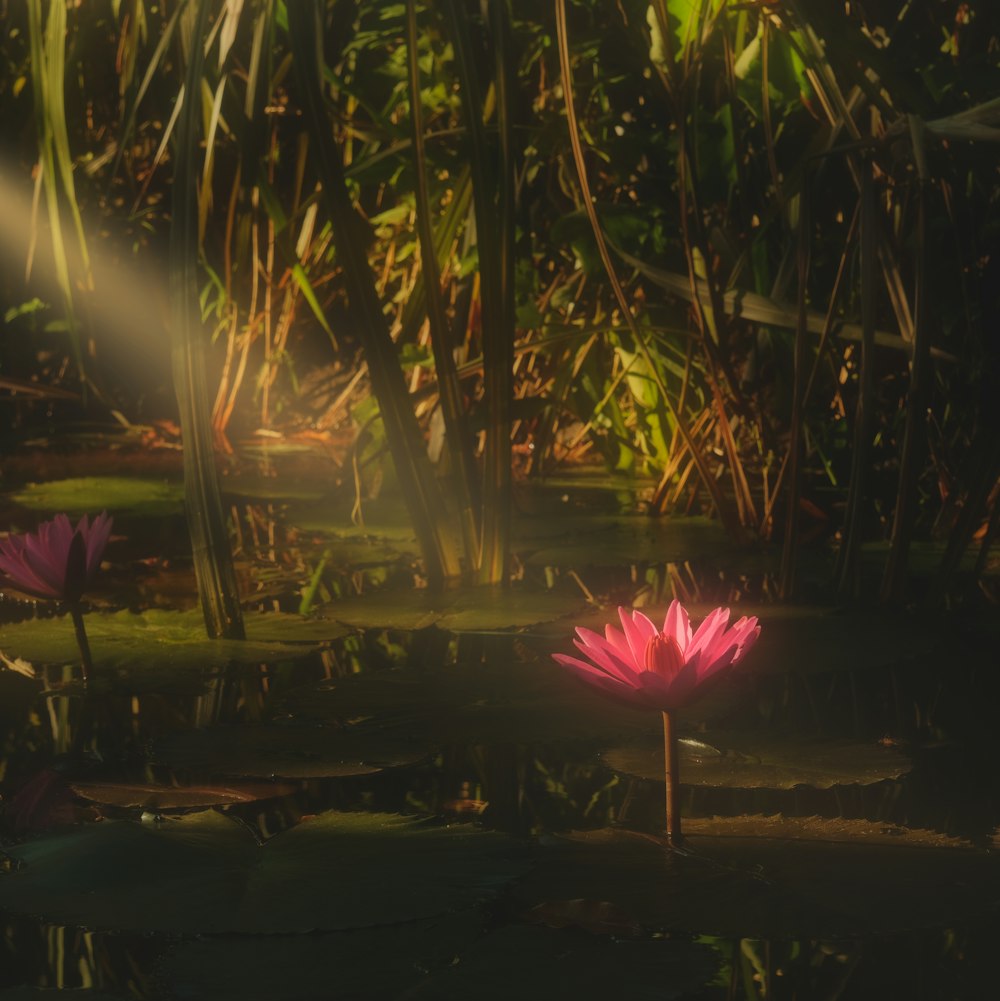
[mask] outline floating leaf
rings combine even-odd
[[[578,897],[611,901],[648,927],[722,936],[791,939],[850,937],[943,925],[992,913],[1000,902],[1000,860],[945,835],[861,820],[744,816],[732,818],[685,819],[684,830],[692,853],[669,852],[658,839],[613,828],[572,835],[547,848],[529,883],[516,891],[526,903]]]
[[[296,791],[296,787],[287,784],[269,783],[181,787],[134,783],[88,782],[74,782],[69,785],[76,795],[95,803],[126,809],[137,808],[157,812],[254,802],[289,795]]]
[[[256,726],[220,727],[176,732],[155,744],[152,755],[153,761],[200,775],[299,778],[324,778],[371,774],[388,767],[413,764],[432,754],[433,744],[414,735],[360,722],[334,727],[303,726],[290,723],[275,723]]]
[[[822,789],[851,784],[865,785],[899,778],[910,770],[909,760],[896,749],[872,742],[820,738],[782,737],[769,734],[709,734],[699,734],[698,741],[681,742],[681,782],[686,785],[751,789],[760,788],[789,789],[802,784]],[[664,774],[664,758],[661,734],[658,740],[649,738],[602,753],[602,760],[611,769],[629,775],[662,782]]]
[[[430,670],[392,670],[366,673],[292,692],[281,702],[282,709],[298,718],[338,723],[360,717],[390,732],[416,735],[434,743],[541,743],[564,740],[599,740],[646,731],[656,714],[615,703],[575,681],[554,664],[510,662],[500,665],[462,665]]]
[[[96,476],[75,478],[32,484],[10,495],[12,500],[24,507],[44,512],[63,512],[73,516],[98,513],[103,510],[116,514],[136,516],[147,518],[183,514],[183,487],[181,483],[166,480],[136,477]]]
[[[74,989],[44,988],[23,985],[0,991],[0,1001],[121,1001],[120,997],[91,989]]]
[[[526,868],[508,837],[463,826],[443,827],[395,815],[328,812],[306,821],[261,846],[246,828],[213,811],[206,811],[159,823],[105,821],[73,832],[40,838],[7,851],[21,865],[0,880],[0,908],[14,913],[44,916],[44,920],[93,928],[193,934],[301,932],[355,928],[427,918],[486,900]]]
[[[115,613],[88,613],[86,626],[95,666],[95,681],[120,673],[137,676],[176,673],[197,674],[224,667],[229,663],[264,663],[291,659],[309,652],[316,644],[345,636],[348,631],[334,623],[285,614],[248,615],[245,619],[247,641],[211,640],[206,637],[203,618],[199,610],[178,611],[150,609],[140,614],[123,611]],[[53,619],[34,619],[4,627],[0,643],[7,656],[21,657],[35,664],[61,664],[77,662],[79,653],[70,616]]]
[[[432,625],[455,632],[496,632],[520,629],[578,613],[587,606],[581,595],[571,592],[492,588],[469,588],[455,592],[435,593],[428,590],[380,591],[331,603],[321,610],[321,614],[345,625],[360,628],[420,629]]]

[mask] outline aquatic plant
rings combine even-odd
[[[558,663],[604,693],[644,707],[657,709],[662,713],[664,732],[667,840],[675,844],[681,840],[678,794],[678,756],[673,711],[695,699],[708,683],[741,660],[760,633],[757,617],[745,616],[730,626],[730,609],[720,607],[711,612],[694,631],[687,611],[677,599],[670,604],[661,630],[641,611],[618,608],[623,632],[608,623],[604,636],[584,627],[577,628],[576,646],[589,660],[583,660],[563,654],[552,655]]]
[[[0,541],[0,587],[13,589],[38,599],[58,601],[66,604],[72,616],[82,660],[84,680],[88,678],[92,664],[82,616],[81,601],[84,591],[97,571],[112,528],[112,519],[105,511],[91,521],[85,514],[74,529],[67,515],[59,514],[53,520],[43,523],[32,533],[11,536]]]

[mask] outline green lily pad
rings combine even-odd
[[[86,614],[85,623],[95,667],[95,680],[117,673],[200,672],[223,668],[229,663],[263,663],[292,659],[310,651],[316,644],[346,636],[347,630],[335,624],[286,614],[247,615],[245,622],[247,641],[210,640],[205,637],[204,620],[199,610],[178,611],[151,609],[138,615],[127,611]],[[71,618],[67,616],[55,619],[34,619],[3,627],[0,648],[9,656],[19,657],[37,664],[65,664],[80,660]]]
[[[656,713],[619,704],[577,682],[555,664],[510,662],[502,665],[463,665],[427,670],[404,669],[365,673],[293,691],[281,702],[281,710],[299,719],[341,724],[360,717],[389,733],[407,734],[438,745],[450,743],[543,743],[567,740],[592,741],[642,733],[658,718]]]
[[[699,734],[698,741],[680,741],[681,781],[685,785],[750,789],[760,788],[789,789],[802,784],[822,789],[851,784],[866,785],[899,778],[910,770],[909,760],[896,749],[872,742],[819,738],[779,737],[768,734],[709,734]],[[602,753],[602,760],[612,770],[632,776],[662,782],[665,773],[662,735],[658,739],[648,738]]]
[[[201,775],[302,779],[343,777],[376,773],[386,768],[412,764],[424,760],[435,748],[430,741],[400,729],[390,729],[363,722],[348,721],[337,727],[305,726],[286,722],[236,727],[216,727],[176,732],[157,742],[151,755],[154,762]]]
[[[158,812],[255,802],[293,794],[297,787],[286,784],[270,783],[187,786],[169,786],[135,783],[73,782],[70,787],[76,795],[92,802],[124,809],[141,809]]]
[[[12,913],[42,916],[45,920],[94,928],[192,934],[307,932],[341,930],[420,919],[475,905],[500,891],[507,882],[527,869],[511,841],[503,835],[465,827],[443,827],[395,815],[328,812],[306,821],[261,846],[247,828],[215,812],[207,811],[159,823],[107,821],[10,848],[8,854],[19,863],[18,869],[0,879],[0,908]]]
[[[63,512],[72,516],[100,513],[103,509],[113,514],[147,517],[159,517],[182,514],[184,506],[184,492],[182,483],[159,479],[105,476],[75,478],[31,484],[9,496],[23,507],[45,512]]]
[[[355,628],[388,628],[411,630],[433,625],[455,632],[486,633],[511,631],[578,614],[588,606],[582,596],[573,592],[483,588],[439,593],[428,590],[394,591],[379,591],[331,603],[320,610],[321,615]]]
[[[328,493],[328,489],[293,477],[270,477],[241,475],[222,477],[220,481],[220,488],[224,495],[233,496],[250,501],[318,501]]]
[[[790,939],[855,937],[942,926],[995,913],[1000,903],[1000,859],[936,832],[910,830],[864,820],[746,816],[731,818],[685,819],[684,832],[691,853],[669,851],[655,838],[614,828],[571,835],[546,849],[529,882],[515,892],[526,902],[580,898],[606,900],[624,909],[643,925],[671,930],[738,938]]]

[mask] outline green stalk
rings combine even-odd
[[[211,638],[243,639],[245,635],[235,572],[221,499],[215,460],[211,418],[211,403],[205,377],[206,360],[205,339],[197,295],[198,269],[197,153],[199,141],[201,79],[204,66],[204,39],[209,16],[210,0],[198,0],[189,13],[184,100],[178,123],[169,250],[173,373],[182,429],[185,500],[195,573],[207,632]]]
[[[416,183],[416,212],[425,298],[440,399],[445,424],[447,445],[458,473],[457,482],[461,525],[468,569],[476,566],[479,556],[478,528],[472,499],[476,480],[474,460],[468,438],[454,352],[455,347],[441,292],[441,279],[432,224],[420,86],[416,8],[416,0],[407,0],[407,36],[409,79]]]
[[[855,595],[857,560],[863,532],[862,520],[868,485],[872,436],[874,396],[874,344],[878,255],[877,218],[872,165],[863,160],[860,165],[861,201],[860,225],[862,349],[859,376],[859,389],[855,418],[855,434],[843,536],[837,560],[836,572],[838,593],[841,599],[847,599]]]
[[[331,221],[351,307],[367,360],[370,376],[403,495],[409,507],[429,579],[436,582],[457,578],[461,569],[451,531],[451,517],[442,500],[410,400],[396,350],[380,302],[366,252],[367,228],[352,203],[346,184],[342,155],[333,137],[321,85],[322,18],[320,5],[314,0],[298,0],[286,7],[296,83],[311,140],[310,153],[314,155],[322,184],[322,196]]]
[[[81,661],[83,680],[86,685],[93,673],[93,663],[88,639],[86,633],[81,606],[78,602],[69,603],[69,609],[74,626],[75,636],[81,656]]]
[[[497,116],[500,135],[499,160],[490,149],[483,121],[483,103],[467,15],[461,0],[446,0],[445,8],[450,24],[459,74],[461,98],[471,142],[471,163],[477,248],[479,256],[486,421],[486,434],[479,583],[506,583],[508,578],[511,493],[511,447],[510,438],[514,325],[513,306],[514,170],[510,123],[510,84],[508,15],[505,0],[490,0],[490,23],[496,55]]]

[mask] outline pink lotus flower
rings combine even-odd
[[[757,617],[743,617],[729,627],[730,609],[717,608],[706,617],[693,633],[688,615],[679,601],[674,600],[668,610],[661,630],[641,611],[618,608],[623,632],[608,624],[604,637],[587,628],[578,628],[575,645],[590,661],[555,653],[554,659],[590,684],[610,694],[649,708],[668,711],[687,704],[705,683],[739,661],[760,634]]]
[[[85,514],[74,529],[66,514],[59,514],[53,520],[40,524],[36,532],[0,540],[0,586],[8,586],[37,598],[77,603],[98,568],[111,531],[112,519],[105,511],[91,522]]]

